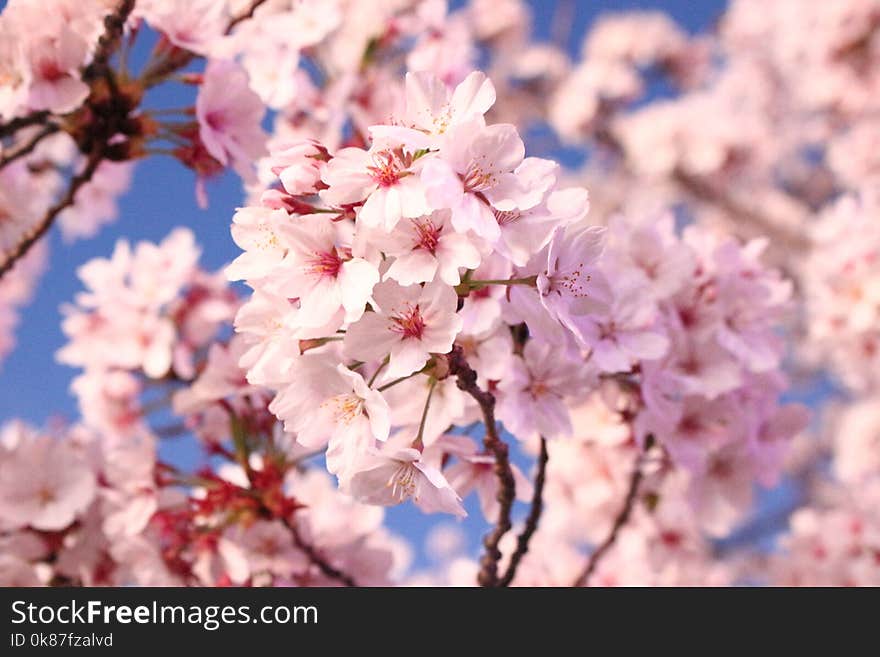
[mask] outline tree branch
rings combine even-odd
[[[540,440],[540,450],[537,462],[537,470],[534,483],[534,490],[530,510],[523,529],[517,539],[517,546],[511,557],[505,573],[499,582],[499,586],[509,586],[514,578],[520,562],[528,551],[530,541],[537,528],[543,509],[543,492],[546,476],[546,466],[549,458],[546,439],[542,436]]]
[[[230,34],[236,25],[244,21],[252,18],[257,8],[266,2],[266,0],[254,0],[249,7],[249,8],[231,20],[226,29],[225,34]]]
[[[486,551],[480,562],[481,568],[478,577],[478,583],[485,588],[499,586],[498,565],[502,555],[498,547],[500,540],[511,527],[511,511],[515,496],[515,482],[510,464],[507,444],[499,437],[494,415],[495,399],[491,392],[482,390],[477,384],[477,374],[466,361],[462,348],[457,344],[447,356],[450,376],[456,376],[458,388],[467,393],[477,402],[481,410],[485,427],[484,448],[495,457],[494,471],[499,483],[499,488],[496,499],[499,503],[499,516],[494,527],[485,537],[483,543]]]
[[[22,128],[34,125],[44,124],[50,116],[49,111],[44,110],[34,112],[28,115],[14,118],[5,123],[0,124],[0,138],[10,136]]]
[[[74,203],[77,191],[91,180],[96,170],[104,158],[108,142],[114,135],[112,131],[101,135],[96,141],[90,151],[83,171],[71,178],[66,193],[58,202],[49,208],[40,222],[22,237],[17,245],[8,253],[0,266],[0,277],[10,270],[48,230],[59,213]],[[135,0],[121,0],[114,11],[104,17],[104,31],[100,37],[91,63],[83,73],[83,79],[87,80],[99,75],[104,75],[107,70],[108,60],[117,47],[124,29],[124,25],[134,8]]]
[[[643,477],[641,465],[641,453],[637,458],[630,478],[628,490],[622,508],[614,520],[611,530],[608,535],[602,542],[590,555],[584,568],[571,586],[579,587],[588,585],[589,579],[598,566],[600,561],[617,540],[620,531],[628,521],[636,502],[638,490]]]
[[[44,138],[59,131],[59,126],[53,123],[47,124],[28,141],[17,149],[7,154],[0,157],[0,170],[15,160],[16,160],[31,153]]]
[[[779,225],[769,217],[744,204],[729,194],[723,194],[705,181],[677,168],[672,175],[672,181],[683,191],[698,201],[711,205],[751,226],[760,233],[768,235],[778,242],[798,250],[803,250],[810,247],[810,242],[804,233],[787,229]]]
[[[98,39],[98,43],[90,64],[86,68],[83,74],[83,80],[88,81],[103,76],[108,67],[109,59],[116,50],[123,34],[125,25],[135,6],[135,0],[120,0],[115,9],[104,17],[104,31]]]
[[[30,249],[50,228],[58,214],[74,203],[76,194],[81,187],[90,181],[103,159],[105,143],[98,143],[86,161],[85,169],[71,179],[66,193],[58,202],[48,209],[41,221],[27,233],[21,241],[5,256],[5,260],[0,265],[0,278],[13,268],[16,262],[25,256]]]
[[[281,519],[290,532],[296,547],[306,554],[310,561],[319,568],[322,573],[329,578],[336,580],[348,587],[356,587],[357,585],[354,579],[346,573],[334,567],[319,554],[313,545],[309,544],[301,535],[295,523],[286,518]]]

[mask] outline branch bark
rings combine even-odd
[[[0,138],[10,136],[22,128],[34,125],[45,124],[51,114],[46,110],[37,111],[25,116],[14,118],[5,123],[0,124]]]
[[[0,266],[0,278],[13,268],[16,262],[25,256],[32,246],[49,230],[58,214],[74,203],[76,194],[80,188],[91,180],[97,168],[103,160],[108,143],[113,134],[107,134],[98,139],[90,151],[83,171],[71,178],[66,192],[60,200],[48,209],[39,223],[26,233],[16,246],[8,253]],[[107,69],[108,60],[118,46],[127,20],[134,8],[135,0],[121,0],[114,11],[104,17],[104,31],[100,37],[91,63],[83,72],[83,79],[87,80],[95,76],[104,74]],[[39,122],[45,121],[49,116],[47,112]]]
[[[0,157],[0,169],[2,169],[14,161],[31,153],[44,138],[59,131],[59,126],[53,123],[49,123],[36,133],[28,142],[6,155]]]
[[[356,587],[357,585],[354,579],[348,574],[339,569],[335,568],[320,555],[314,546],[307,542],[301,535],[295,523],[284,517],[283,522],[290,532],[296,547],[306,554],[310,561],[327,577],[341,582],[344,586],[351,587]]]
[[[549,458],[546,439],[541,436],[540,443],[540,450],[537,462],[537,470],[534,483],[534,490],[529,513],[522,531],[517,538],[517,546],[511,557],[505,572],[498,585],[504,587],[510,585],[515,577],[519,565],[529,548],[529,543],[538,526],[543,509],[543,491],[546,478],[546,468]]]
[[[622,508],[614,520],[612,527],[608,535],[590,555],[585,566],[571,586],[578,587],[587,586],[590,578],[604,556],[616,542],[620,531],[627,523],[635,506],[638,490],[643,478],[641,463],[641,453],[636,460],[629,482],[628,490]]]
[[[67,191],[63,197],[49,209],[38,224],[30,230],[6,256],[6,258],[0,266],[0,278],[13,268],[16,262],[25,256],[30,249],[50,228],[58,214],[74,203],[76,194],[80,188],[91,180],[97,168],[103,160],[104,144],[97,144],[88,158],[84,169],[71,179]]]
[[[485,427],[484,448],[495,457],[494,471],[499,483],[499,487],[496,499],[499,503],[499,516],[494,527],[484,538],[485,553],[480,562],[481,567],[478,576],[478,583],[484,587],[495,587],[500,585],[498,574],[498,564],[502,555],[498,546],[502,537],[511,527],[511,511],[515,496],[515,482],[509,459],[508,446],[499,436],[494,414],[495,399],[491,392],[482,390],[477,383],[477,373],[468,365],[461,346],[455,346],[447,356],[450,376],[456,376],[458,388],[474,398],[481,410]]]

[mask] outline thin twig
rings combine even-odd
[[[590,577],[598,566],[600,561],[617,540],[620,531],[628,521],[636,502],[638,490],[643,477],[641,465],[641,454],[636,459],[629,483],[629,487],[622,508],[614,520],[611,530],[608,535],[596,549],[591,553],[585,566],[571,586],[577,587],[586,586]]]
[[[523,529],[517,539],[517,546],[511,557],[506,570],[499,582],[499,586],[509,586],[513,580],[520,562],[528,551],[530,541],[537,528],[543,509],[543,491],[546,478],[546,467],[549,458],[546,439],[542,436],[540,440],[540,450],[537,462],[537,471],[535,477],[533,495],[530,510]]]
[[[481,567],[478,576],[478,583],[486,588],[499,586],[498,565],[502,555],[498,546],[502,537],[511,527],[511,511],[515,496],[515,482],[509,459],[508,446],[499,436],[494,414],[495,399],[491,392],[482,390],[477,384],[477,373],[468,365],[461,346],[455,346],[447,356],[449,374],[456,377],[458,388],[467,393],[477,402],[481,410],[485,427],[484,448],[495,457],[494,472],[500,484],[496,497],[499,503],[499,516],[494,527],[484,538],[485,553],[480,562]]]
[[[285,518],[281,520],[290,532],[296,547],[306,554],[310,561],[319,568],[322,573],[329,578],[336,580],[348,587],[358,587],[352,576],[333,566],[328,562],[319,554],[314,546],[310,544],[302,537],[296,524]]]
[[[5,257],[0,267],[0,277],[10,270],[49,229],[60,212],[74,204],[76,194],[81,187],[89,182],[104,158],[109,139],[115,135],[107,134],[97,139],[88,156],[84,169],[70,180],[67,191],[57,203],[50,207],[42,218]],[[104,31],[100,37],[91,63],[83,72],[83,79],[87,80],[99,75],[105,75],[108,69],[108,60],[118,45],[124,30],[124,25],[134,8],[135,0],[121,0],[114,11],[104,17]]]
[[[6,258],[0,266],[0,278],[12,269],[16,262],[25,256],[32,246],[49,230],[58,214],[74,204],[76,194],[80,188],[90,181],[99,165],[103,160],[104,144],[96,144],[95,148],[89,156],[84,169],[78,174],[72,178],[65,194],[60,200],[49,209],[39,223],[5,256]]]
[[[804,233],[784,228],[769,217],[748,206],[730,195],[721,193],[712,186],[698,177],[677,169],[673,172],[672,180],[686,193],[698,201],[712,205],[746,224],[751,226],[759,232],[772,237],[778,242],[798,250],[810,248],[810,242]]]
[[[6,137],[12,135],[20,129],[34,125],[44,124],[50,116],[49,112],[45,110],[40,110],[24,116],[14,118],[5,123],[0,124],[0,138]]]
[[[57,124],[51,123],[46,125],[27,142],[18,148],[0,157],[0,169],[1,169],[16,160],[31,153],[44,138],[56,132],[60,129]]]
[[[226,29],[225,34],[229,35],[235,27],[240,23],[253,17],[254,14],[257,8],[266,2],[266,0],[256,0],[251,3],[250,7],[242,13],[232,19]]]

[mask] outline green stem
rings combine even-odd
[[[414,373],[394,380],[378,388],[378,392],[382,392],[392,387],[421,373],[421,371]]]
[[[531,276],[518,278],[506,279],[469,280],[465,283],[472,288],[481,287],[489,285],[519,285],[536,286],[537,275],[533,275]]]
[[[390,358],[391,357],[387,356],[385,358],[369,380],[368,387],[372,387],[373,383],[374,383],[381,372],[382,372],[389,362]],[[380,392],[382,389],[380,387]]]
[[[417,436],[413,444],[419,450],[423,445],[422,441],[430,404],[437,382],[438,381],[431,376],[431,382],[421,418],[418,431]]]

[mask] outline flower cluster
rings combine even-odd
[[[166,586],[173,585],[332,585],[340,583],[331,562],[345,571],[357,572],[362,585],[387,585],[406,564],[409,556],[399,540],[381,527],[383,511],[353,503],[337,494],[327,476],[317,471],[284,473],[268,465],[254,464],[259,474],[251,484],[240,467],[229,463],[217,474],[204,473],[188,494],[182,491],[174,469],[157,460],[156,439],[146,433],[118,438],[95,434],[82,427],[72,427],[62,436],[44,434],[20,423],[10,423],[0,431],[0,546],[0,581],[4,586],[57,584]],[[317,567],[312,543],[320,543],[325,560]]]
[[[62,328],[69,341],[58,353],[58,361],[86,370],[72,384],[84,416],[94,427],[113,433],[126,431],[138,420],[137,398],[144,383],[133,374],[141,374],[143,379],[159,380],[166,378],[188,380],[195,375],[196,356],[212,342],[221,326],[230,320],[237,307],[237,299],[227,288],[222,275],[207,273],[197,267],[199,253],[190,230],[179,228],[158,245],[142,242],[133,248],[125,241],[118,242],[111,259],[95,259],[79,269],[79,275],[88,290],[77,295],[76,305],[68,306]]]
[[[370,148],[344,147],[334,152],[314,141],[289,144],[271,157],[278,183],[234,216],[233,236],[244,252],[227,270],[232,279],[244,279],[255,291],[236,316],[236,330],[247,346],[239,361],[250,382],[276,392],[269,408],[304,447],[326,451],[328,469],[338,477],[341,489],[370,504],[395,504],[411,497],[424,510],[463,514],[458,498],[475,487],[480,467],[489,469],[481,498],[489,520],[496,514],[490,455],[448,434],[449,426],[465,427],[479,418],[476,405],[449,374],[449,355],[458,348],[497,400],[497,417],[508,431],[526,443],[572,435],[570,408],[606,379],[628,396],[638,441],[657,440],[675,464],[694,474],[693,497],[710,528],[723,533],[748,505],[752,481],[774,482],[787,439],[803,426],[802,410],[779,407],[781,342],[773,330],[789,300],[790,284],[760,263],[761,241],[744,245],[694,228],[677,238],[671,216],[631,221],[619,216],[607,230],[589,224],[587,190],[560,187],[556,163],[527,156],[514,126],[486,124],[484,116],[496,97],[492,83],[476,72],[452,90],[428,74],[409,74],[404,111],[388,123],[370,127]],[[516,492],[527,496],[522,480]]]
[[[827,363],[838,379],[848,387],[858,391],[874,390],[880,381],[877,374],[880,363],[880,229],[876,221],[879,205],[876,191],[866,189],[862,194],[844,197],[828,208],[813,228],[813,239],[817,248],[804,265],[803,277],[809,316],[809,334],[808,355],[821,364]]]
[[[62,311],[65,342],[56,359],[80,370],[71,385],[82,417],[37,428],[12,420],[0,429],[0,584],[293,585],[480,584],[484,586],[774,583],[878,584],[877,480],[880,475],[878,160],[880,0],[731,0],[712,30],[694,34],[657,10],[602,15],[584,35],[568,34],[578,3],[554,2],[553,34],[545,40],[531,19],[549,4],[519,0],[296,0],[9,0],[0,15],[0,359],[32,335],[13,336],[21,307],[32,296],[48,257],[46,236],[57,230],[65,242],[94,236],[115,218],[139,160],[164,158],[193,172],[197,205],[207,206],[209,184],[234,171],[245,199],[232,218],[231,237],[241,253],[220,272],[201,268],[195,233],[180,227],[159,243],[119,241],[109,257],[90,260],[77,271],[85,289]],[[383,508],[408,502],[425,513],[447,514],[427,542],[435,568],[407,573],[411,546],[385,528]],[[487,521],[481,559],[466,551],[461,534]],[[184,468],[170,443],[193,438],[201,462]],[[753,504],[756,487],[779,484],[772,503]],[[791,519],[775,555],[755,554]],[[812,428],[803,405],[781,401],[805,396],[819,409]]]

